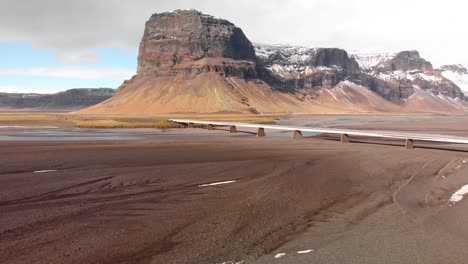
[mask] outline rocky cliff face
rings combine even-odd
[[[174,75],[181,74],[197,75],[202,72],[218,72],[227,76],[255,77],[255,65],[256,59],[253,47],[240,28],[226,20],[213,17],[194,10],[178,10],[174,12],[154,14],[146,24],[139,51],[137,75],[151,74],[156,75],[165,75],[169,72]]]
[[[350,74],[356,74],[360,73],[360,68],[354,58],[350,58],[347,52],[341,49],[313,48],[297,47],[285,45],[275,45],[255,44],[255,48],[260,68],[263,67],[272,75],[261,74],[264,80],[277,85],[288,91],[295,91],[299,89],[310,89],[320,87],[326,87],[330,88],[335,86],[346,78]]]
[[[0,93],[0,108],[15,109],[26,109],[59,110],[59,109],[68,110],[74,110],[83,108],[97,104],[108,99],[114,95],[115,91],[114,89],[106,88],[100,88],[96,89],[73,89],[54,94],[29,94],[7,93]]]
[[[376,66],[379,70],[387,72],[392,71],[409,71],[414,70],[429,71],[433,70],[431,63],[420,57],[419,51],[403,51],[398,53],[392,58]]]

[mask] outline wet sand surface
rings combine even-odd
[[[221,130],[180,129],[163,131],[139,130],[138,139],[96,141],[0,141],[0,263],[465,263],[468,258],[468,197],[455,204],[448,203],[450,196],[468,182],[468,152],[424,149],[407,150],[400,146],[403,142],[379,142],[399,145],[395,146],[356,143],[342,144],[334,140],[307,138],[296,140],[284,137],[257,138],[248,134],[230,135]]]

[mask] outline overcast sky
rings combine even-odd
[[[318,47],[337,47],[359,52],[393,52],[412,49],[420,50],[421,55],[438,66],[442,64],[468,64],[468,36],[466,28],[466,14],[468,7],[465,1],[459,0],[394,0],[390,1],[376,0],[240,0],[231,1],[211,0],[139,0],[116,1],[107,0],[0,0],[0,91],[37,91],[50,92],[75,87],[117,86],[135,72],[137,49],[144,27],[144,23],[152,14],[177,9],[197,9],[205,13],[228,19],[243,29],[248,38],[253,42],[274,43],[285,43]]]

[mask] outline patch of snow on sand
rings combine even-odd
[[[464,197],[465,194],[468,194],[468,185],[465,185],[453,194],[452,195],[450,199],[449,198],[449,203],[452,205],[456,203],[461,201]]]
[[[286,255],[286,253],[279,253],[275,255],[275,256],[273,257],[277,259],[282,257]]]
[[[310,249],[306,249],[308,250],[297,251],[298,254],[307,254],[314,251],[315,250]]]
[[[198,187],[203,187],[214,186],[219,185],[228,184],[236,182],[236,180],[232,180],[230,181],[217,182],[213,183],[199,185]]]
[[[39,170],[37,171],[32,172],[35,173],[46,173],[51,172],[55,172],[58,170]]]

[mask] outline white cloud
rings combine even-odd
[[[84,51],[86,52],[68,53],[60,53],[54,58],[58,61],[68,63],[78,63],[83,62],[98,63],[102,60],[94,53],[92,52],[88,52]]]
[[[109,78],[115,80],[123,80],[131,78],[135,74],[135,70],[133,70],[122,68],[108,68],[86,67],[37,67],[35,68],[9,69],[0,69],[0,76],[3,75],[5,76],[20,75],[38,77],[68,78],[85,79],[100,79]]]

